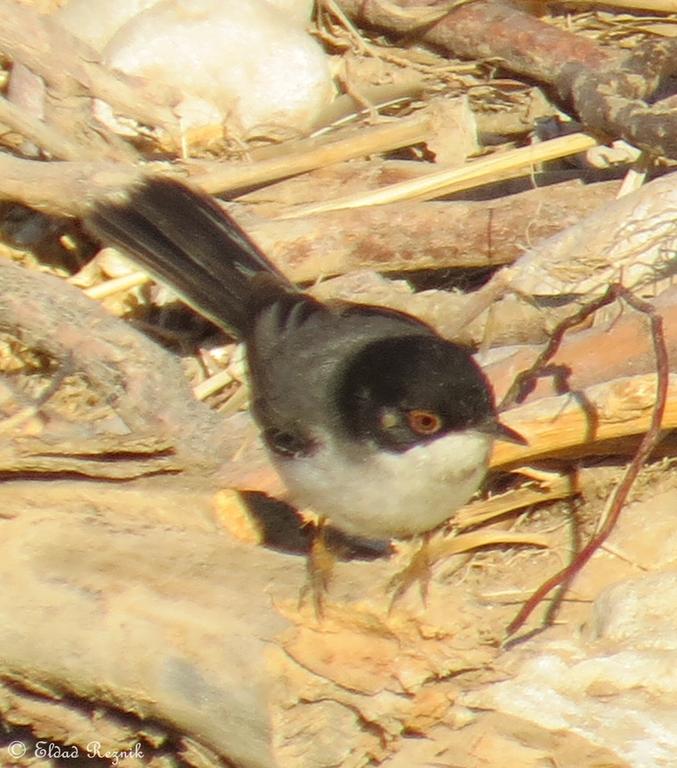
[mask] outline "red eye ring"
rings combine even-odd
[[[406,413],[407,422],[411,430],[418,435],[427,436],[433,435],[440,431],[443,425],[442,418],[436,413],[431,411],[420,409],[413,409]]]

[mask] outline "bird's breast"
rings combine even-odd
[[[402,453],[392,453],[365,446],[338,446],[333,438],[324,435],[312,456],[292,459],[275,459],[277,466],[298,505],[310,506],[318,515],[328,518],[332,525],[348,534],[368,538],[408,537],[434,529],[444,522],[478,490],[486,474],[491,441],[486,435],[472,431],[462,433],[450,433],[431,443],[416,446]]]

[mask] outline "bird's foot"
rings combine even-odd
[[[301,591],[299,599],[299,608],[309,599],[311,603],[316,617],[320,621],[324,615],[324,602],[333,574],[336,558],[327,541],[324,519],[320,519],[317,524],[315,533],[306,562],[306,582]]]
[[[420,546],[412,555],[407,566],[392,577],[388,584],[387,590],[392,593],[388,610],[389,615],[393,610],[396,604],[411,587],[414,583],[418,583],[421,599],[424,605],[427,605],[428,592],[432,573],[432,563],[430,547],[430,534],[426,533],[421,537]]]

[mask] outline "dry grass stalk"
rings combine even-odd
[[[84,290],[83,293],[92,299],[101,300],[110,296],[116,293],[125,292],[144,284],[149,281],[149,277],[146,273],[139,271],[134,271],[132,273],[105,281]]]
[[[548,473],[548,480],[543,480],[537,485],[531,482],[521,487],[496,495],[470,503],[458,511],[454,518],[454,526],[461,530],[483,524],[517,510],[540,503],[568,498],[574,495],[578,492],[574,476],[569,474]]]
[[[598,145],[598,141],[587,134],[576,133],[538,144],[508,151],[473,161],[458,168],[447,168],[433,171],[427,175],[388,186],[378,190],[337,199],[316,205],[301,206],[278,218],[284,219],[308,216],[335,210],[385,204],[405,200],[427,200],[456,192],[473,188],[487,183],[528,173],[537,164],[579,153]]]

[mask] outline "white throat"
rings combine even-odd
[[[464,432],[449,433],[429,443],[418,445],[402,453],[392,453],[376,449],[350,451],[337,448],[330,436],[320,435],[321,446],[311,456],[291,459],[273,458],[290,491],[298,503],[311,508],[345,533],[370,538],[405,537],[425,532],[442,524],[477,491],[485,476],[492,439],[488,435],[472,430]]]

